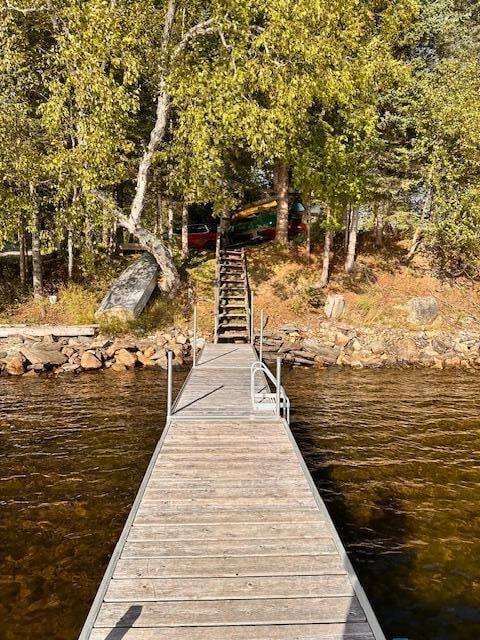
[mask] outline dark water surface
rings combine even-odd
[[[294,370],[283,380],[293,405],[292,429],[319,490],[326,503],[360,579],[388,638],[408,638],[414,640],[480,640],[480,379],[478,374],[417,371],[317,371]]]
[[[480,450],[480,380],[477,374],[412,371],[368,372],[295,370],[285,374],[284,382],[293,403],[292,429],[388,638],[402,637],[414,640],[480,640]],[[109,373],[34,380],[0,379],[0,640],[75,640],[80,629],[164,424],[165,381],[163,372],[138,371],[124,376]],[[176,372],[178,383],[185,374]]]

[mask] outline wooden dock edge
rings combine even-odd
[[[164,429],[152,455],[146,471],[119,538],[115,547],[100,584],[95,597],[92,603],[87,617],[77,640],[89,640],[92,631],[111,579],[127,538],[140,506],[147,486],[150,480],[154,467],[170,428],[172,424],[172,419],[167,419]]]
[[[320,495],[293,434],[286,420],[282,419],[283,424],[292,445],[295,451],[302,469],[313,494],[314,498],[330,529],[332,537],[344,567],[352,584],[355,593],[365,613],[367,621],[370,625],[373,634],[376,640],[387,640],[379,623],[376,615],[362,586],[358,578],[335,526],[326,506]]]

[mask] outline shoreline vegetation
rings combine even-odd
[[[442,0],[403,0],[393,3],[367,2],[360,12],[356,1],[335,5],[311,1],[248,3],[122,2],[66,2],[27,9],[8,3],[1,9],[0,164],[0,323],[90,323],[109,284],[130,262],[123,252],[141,245],[160,267],[157,296],[134,322],[101,322],[100,333],[110,339],[131,333],[141,338],[172,327],[182,332],[196,302],[203,336],[211,331],[214,267],[211,254],[193,251],[200,226],[213,235],[201,248],[212,248],[217,237],[246,242],[274,239],[269,245],[249,248],[249,273],[258,308],[268,316],[267,332],[274,334],[285,322],[306,328],[305,337],[322,341],[324,348],[340,349],[335,364],[366,363],[384,356],[384,363],[428,359],[439,367],[466,361],[474,367],[480,284],[480,120],[479,13],[473,3]],[[324,318],[342,321],[350,340],[343,347],[323,333]],[[385,329],[396,343],[410,339],[409,357],[395,357]],[[365,337],[368,331],[380,332],[385,351]],[[297,357],[308,361],[313,352],[301,347]],[[116,364],[109,355],[99,354],[105,364]],[[34,363],[26,360],[22,365],[29,373]],[[443,350],[441,339],[452,344]]]
[[[250,284],[255,296],[257,348],[258,344],[260,309],[264,311],[264,358],[268,361],[280,355],[286,365],[312,367],[339,366],[357,368],[415,367],[472,369],[480,368],[480,323],[475,311],[479,293],[475,283],[446,280],[432,275],[428,261],[420,254],[407,266],[390,256],[400,252],[392,243],[381,259],[368,251],[368,234],[361,234],[359,245],[362,252],[356,273],[346,276],[342,268],[341,253],[333,262],[329,286],[321,290],[314,286],[321,257],[314,254],[307,257],[302,246],[282,248],[273,243],[247,249],[247,256]],[[47,333],[45,338],[28,337],[28,330],[0,340],[0,370],[3,375],[34,376],[40,373],[56,374],[98,370],[120,372],[142,367],[166,367],[166,350],[173,350],[175,365],[191,362],[192,321],[192,305],[197,304],[199,324],[199,346],[213,340],[212,330],[215,260],[211,253],[193,255],[185,272],[182,292],[169,302],[158,293],[135,322],[110,321],[101,323],[94,337],[55,338]],[[58,291],[57,302],[27,300],[0,315],[0,324],[11,326],[34,316],[38,324],[85,324],[93,322],[96,307],[103,296],[111,275],[99,279],[89,288],[78,284]]]

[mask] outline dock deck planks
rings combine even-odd
[[[354,573],[324,505],[318,495],[286,422],[263,411],[260,418],[252,415],[250,392],[250,367],[257,357],[251,345],[207,344],[178,397],[172,417],[165,428],[83,630],[80,640],[384,640],[383,634]],[[259,388],[267,382],[258,376]]]

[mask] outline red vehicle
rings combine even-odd
[[[217,231],[211,228],[206,224],[193,224],[188,226],[188,242],[189,248],[200,251],[207,250],[214,250],[216,245],[217,235]]]

